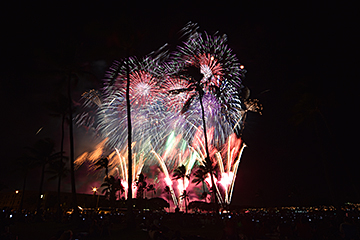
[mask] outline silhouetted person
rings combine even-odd
[[[221,239],[222,240],[240,240],[239,234],[238,234],[235,223],[231,221],[227,221],[223,230],[223,235]]]
[[[348,240],[357,240],[359,239],[359,235],[356,227],[351,218],[347,217],[345,217],[344,220],[344,222],[340,224],[340,232],[343,239]]]
[[[304,240],[311,239],[313,235],[313,231],[310,225],[308,220],[306,218],[302,217],[298,223],[296,225],[296,229],[297,235],[300,240]]]
[[[71,240],[73,235],[73,232],[70,230],[65,231],[63,234],[62,234],[58,240]]]

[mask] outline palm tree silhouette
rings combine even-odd
[[[205,181],[206,178],[208,173],[209,173],[207,168],[203,165],[199,165],[194,174],[194,179],[193,177],[192,183],[195,183],[197,185],[201,183],[202,183],[202,191],[203,189],[202,198],[204,198],[205,199],[205,203],[206,201],[206,197],[208,193],[206,192],[205,187],[206,184]]]
[[[23,183],[21,199],[19,207],[19,210],[22,211],[23,207],[24,198],[26,186],[28,171],[36,166],[36,159],[33,157],[29,155],[24,154],[24,155],[16,159],[15,164],[16,168],[20,170],[22,172],[23,178]]]
[[[168,196],[167,195],[169,206],[169,212],[170,210],[170,203],[171,191],[169,186],[165,186],[164,190],[165,194],[166,192]]]
[[[67,160],[68,158],[69,157],[60,156],[60,160],[59,158],[57,161],[50,163],[50,164],[46,172],[52,175],[48,180],[53,180],[58,179],[58,184],[57,188],[58,194],[57,199],[58,211],[58,215],[60,221],[62,215],[61,206],[61,180],[67,176],[70,172],[70,170],[66,167],[66,163],[62,161],[63,158]]]
[[[55,149],[55,145],[53,141],[51,139],[47,138],[46,139],[42,139],[35,143],[34,147],[28,149],[33,158],[36,159],[37,163],[41,166],[41,174],[40,181],[38,198],[37,205],[37,216],[40,217],[41,215],[41,202],[42,198],[41,198],[44,180],[45,171],[46,165],[60,159],[62,154],[62,153],[58,152],[54,153]]]
[[[151,194],[151,198],[153,198],[153,194],[157,193],[156,192],[156,188],[155,190],[154,184],[150,184],[147,188],[146,190],[149,192],[150,190]]]
[[[184,200],[185,208],[186,213],[188,213],[188,206],[189,196],[187,191],[185,189],[180,197],[180,199],[183,199]]]
[[[182,195],[180,196],[180,199],[185,199],[185,206],[187,212],[186,197],[181,197],[181,196],[186,195],[185,178],[191,179],[189,175],[186,175],[186,169],[184,165],[181,165],[174,169],[173,175],[173,179],[178,180],[178,179],[182,179],[184,188]]]
[[[115,178],[115,177],[111,175],[104,178],[104,183],[100,186],[104,188],[101,193],[105,193],[105,197],[109,199],[110,201],[110,205],[113,209],[115,207],[116,195],[116,194],[118,191],[123,192],[124,190],[123,186],[122,186],[119,178]]]
[[[99,159],[95,164],[95,166],[97,166],[95,170],[105,169],[105,177],[108,178],[108,168],[112,165],[108,163],[110,162],[109,161],[108,157],[103,157]]]
[[[212,163],[210,159],[210,155],[208,146],[208,142],[206,124],[204,106],[203,104],[204,90],[203,91],[204,85],[202,82],[204,76],[200,72],[200,68],[193,66],[189,66],[179,73],[180,78],[185,78],[189,83],[188,88],[170,90],[168,94],[178,94],[184,92],[190,92],[191,95],[184,104],[181,113],[183,114],[188,111],[193,101],[198,97],[201,108],[201,114],[203,130],[205,150],[206,154],[205,159],[205,164],[208,169],[210,174],[211,180],[213,187],[215,183],[213,175]],[[216,203],[217,201],[216,193],[214,197]],[[215,89],[215,86],[212,88]]]
[[[141,173],[140,172],[138,179],[136,183],[137,189],[137,198],[144,198],[144,192],[146,188],[147,184],[147,182],[145,180],[145,176]]]
[[[173,174],[173,179],[175,180],[182,179],[184,187],[185,187],[185,177],[189,179],[189,177],[190,176],[186,175],[186,169],[184,165],[182,165],[178,166],[178,167],[174,169]]]

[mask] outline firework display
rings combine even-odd
[[[226,35],[218,36],[199,32],[196,24],[188,24],[183,30],[185,39],[176,51],[168,53],[164,48],[141,59],[132,57],[114,63],[106,74],[102,89],[92,90],[83,94],[85,111],[77,117],[77,124],[93,129],[102,140],[93,152],[87,152],[78,157],[75,163],[78,167],[87,161],[91,171],[100,157],[109,158],[109,174],[121,179],[125,192],[128,188],[127,137],[126,83],[130,81],[130,95],[132,130],[133,188],[133,197],[136,196],[138,176],[144,173],[148,181],[152,181],[157,189],[156,195],[168,201],[171,194],[172,205],[183,208],[183,199],[210,201],[214,201],[208,193],[213,192],[217,197],[217,201],[222,204],[230,204],[235,180],[242,153],[246,144],[240,139],[247,111],[259,112],[262,106],[256,101],[244,96],[244,87],[242,83],[246,71],[226,43],[227,39]],[[207,145],[211,168],[207,163],[206,143]],[[215,187],[210,180],[210,174],[214,175]],[[156,165],[157,173],[151,173]],[[163,190],[167,187],[167,193]]]

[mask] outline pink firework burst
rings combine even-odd
[[[220,87],[223,74],[223,70],[221,65],[216,58],[208,53],[206,54],[204,53],[200,55],[195,57],[196,59],[196,66],[198,63],[200,70],[204,77],[201,82],[206,84],[206,86],[213,86]]]
[[[161,91],[160,90],[157,84],[157,80],[153,77],[153,75],[145,71],[140,70],[142,71],[136,71],[131,73],[130,76],[130,94],[131,104],[140,105],[142,105],[146,103],[152,104],[157,98]]]

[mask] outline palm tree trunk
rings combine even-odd
[[[204,134],[205,145],[206,155],[206,163],[210,169],[209,169],[211,180],[212,185],[215,190],[215,183],[212,170],[212,163],[211,163],[209,151],[208,146],[207,133],[206,126],[205,115],[204,110],[203,103],[202,99],[203,95],[202,89],[198,89],[199,95],[199,99],[201,107],[202,114],[202,118]],[[218,202],[217,199],[216,192],[217,191],[213,190],[215,204],[216,203]]]
[[[61,181],[62,177],[60,173],[58,177],[59,178],[58,181],[58,187],[57,191],[58,189],[57,198],[57,210],[59,221],[61,220],[62,212],[61,213],[61,208],[60,203],[61,205],[61,200],[59,199],[61,199],[60,195],[61,195],[60,191],[61,187]]]
[[[78,208],[76,192],[75,177],[74,160],[75,162],[74,153],[74,139],[73,130],[72,111],[72,107],[71,86],[71,71],[69,71],[68,82],[68,101],[69,107],[68,105],[69,115],[69,128],[70,148],[70,162],[71,180],[72,200],[72,204],[74,211],[75,220],[78,220],[76,219],[79,215],[79,211]]]
[[[60,160],[62,164],[63,162],[64,142],[65,129],[65,125],[66,113],[62,114],[61,132],[61,139],[60,154]],[[61,221],[62,212],[61,209],[61,181],[62,177],[60,173],[58,181],[58,195],[57,204],[59,221]]]
[[[205,193],[205,183],[206,182],[202,181],[202,185],[203,193]],[[205,198],[205,204],[207,202],[206,199],[206,195]]]
[[[27,179],[28,171],[29,170],[25,169],[24,174],[23,186],[22,190],[22,194],[20,203],[19,210],[22,211],[23,207],[24,198],[25,192],[26,181]]]
[[[128,176],[128,189],[127,210],[127,221],[128,227],[133,227],[133,214],[132,193],[132,150],[131,152],[132,136],[131,116],[130,95],[130,73],[129,58],[127,58],[126,67],[127,65],[127,75],[126,96],[127,115],[128,125]]]
[[[40,217],[39,212],[40,214],[41,205],[42,197],[41,199],[43,185],[44,179],[45,168],[46,162],[44,162],[42,166],[41,176],[40,181],[39,191],[37,203],[37,216]]]

